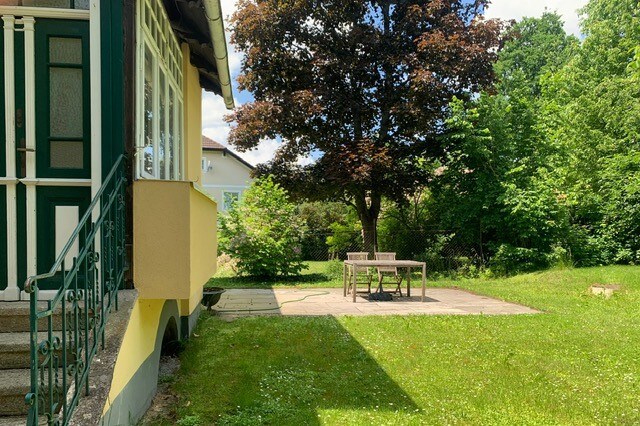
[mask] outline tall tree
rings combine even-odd
[[[640,82],[634,69],[640,38],[640,7],[637,0],[591,0],[583,10],[583,22],[582,31],[586,36],[580,48],[568,64],[547,80],[543,86],[542,127],[553,145],[557,146],[562,154],[556,171],[559,188],[566,194],[571,210],[572,222],[576,240],[574,246],[581,251],[582,264],[597,264],[615,262],[640,262],[640,105],[639,99]]]
[[[565,33],[561,19],[557,14],[545,13],[541,18],[525,18],[509,29],[509,38],[500,54],[495,67],[499,80],[493,93],[485,93],[469,102],[454,101],[451,106],[451,115],[446,122],[444,167],[432,183],[433,213],[438,219],[441,227],[455,232],[457,242],[462,245],[476,247],[479,256],[486,261],[503,245],[525,249],[530,253],[548,253],[561,236],[566,220],[565,210],[550,180],[552,165],[549,160],[558,154],[539,128],[540,93],[545,80],[569,61],[579,46],[577,39]]]
[[[400,201],[427,181],[427,168],[415,167],[423,159],[433,158],[438,152],[437,136],[441,133],[448,104],[453,97],[468,98],[491,84],[494,78],[493,67],[501,41],[502,22],[482,20],[481,13],[489,0],[369,0],[240,0],[238,10],[233,17],[233,42],[245,55],[239,80],[240,88],[251,92],[256,100],[239,108],[227,120],[237,122],[229,141],[241,150],[255,148],[263,138],[278,138],[283,142],[273,161],[259,169],[259,173],[272,174],[288,189],[307,198],[341,200],[355,207],[362,225],[365,247],[369,252],[374,249],[375,228],[383,196]],[[304,167],[297,165],[298,158],[310,154],[317,158],[313,164]]]

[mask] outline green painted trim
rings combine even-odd
[[[37,214],[36,225],[38,230],[37,235],[37,274],[47,273],[56,260],[55,235],[55,206],[79,206],[78,219],[78,223],[85,213],[91,201],[91,193],[90,188],[82,187],[36,187],[36,198]],[[56,277],[38,284],[40,289],[60,289],[61,277]],[[82,282],[84,273],[80,273],[79,278]],[[80,237],[80,241],[84,241],[84,237]],[[70,265],[64,265],[68,268]]]
[[[6,187],[0,185],[0,211],[4,216],[2,221],[0,217],[0,290],[4,290],[8,286],[7,279],[8,270],[7,257],[7,231],[6,208],[7,207],[6,200]]]
[[[91,177],[91,106],[90,83],[89,23],[85,21],[69,21],[50,19],[38,19],[36,23],[35,37],[36,77],[36,90],[39,94],[36,98],[36,138],[37,142],[36,157],[36,176],[44,178],[82,178],[87,179]],[[49,71],[51,67],[73,68],[82,70],[83,94],[83,138],[52,138],[50,134],[50,75]],[[83,169],[60,169],[50,167],[50,140],[83,140]],[[49,62],[49,37],[78,38],[82,39],[82,65],[68,65],[60,66]]]
[[[166,300],[160,317],[159,326],[155,338],[155,346],[154,351],[142,364],[118,396],[112,401],[110,407],[100,421],[100,425],[105,426],[136,425],[149,407],[157,389],[157,385],[159,369],[159,363],[162,347],[162,342],[165,330],[171,318],[175,320],[178,327],[179,314],[177,302],[173,300]],[[119,356],[128,356],[120,352]]]
[[[123,1],[101,1],[100,5],[101,11],[101,57],[102,115],[101,119],[102,125],[102,162],[103,178],[111,168],[115,160],[125,153],[124,106],[124,87],[125,83],[124,66],[124,38],[123,15]]]

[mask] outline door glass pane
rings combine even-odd
[[[50,62],[54,63],[75,64],[82,64],[82,41],[78,38],[71,38],[51,37],[49,40],[49,48]]]
[[[154,117],[153,108],[153,58],[149,48],[145,45],[144,72],[144,136],[143,159],[143,169],[147,174],[152,175],[154,174],[153,165],[153,121]]]
[[[83,169],[83,141],[52,141],[50,144],[50,167],[62,169]]]
[[[89,8],[89,0],[74,0],[74,8],[77,9],[81,9],[88,10]]]
[[[157,90],[159,90],[159,130],[160,134],[159,141],[159,165],[160,179],[165,179],[166,177],[165,163],[166,159],[165,157],[166,151],[165,147],[166,139],[166,120],[165,116],[166,112],[166,96],[165,92],[166,86],[166,80],[164,72],[160,68],[159,75],[159,86]]]
[[[50,67],[50,136],[55,137],[83,137],[83,77],[82,69],[70,68],[64,68]]]

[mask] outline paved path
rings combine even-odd
[[[427,302],[420,302],[420,296],[405,297],[401,298],[394,296],[393,302],[369,302],[364,295],[358,298],[357,303],[353,303],[350,297],[344,298],[341,289],[275,289],[271,290],[247,289],[239,289],[229,290],[223,294],[220,300],[213,308],[219,315],[231,318],[258,315],[313,316],[329,315],[333,316],[348,315],[465,315],[481,314],[490,315],[533,314],[540,312],[527,307],[483,296],[477,295],[460,290],[432,288],[426,290]]]

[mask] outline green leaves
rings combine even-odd
[[[296,213],[296,206],[289,201],[287,192],[269,177],[256,180],[244,194],[242,199],[232,207],[227,216],[220,216],[220,250],[238,261],[238,269],[241,274],[267,278],[296,275],[303,269],[301,240],[304,230],[304,223]]]

